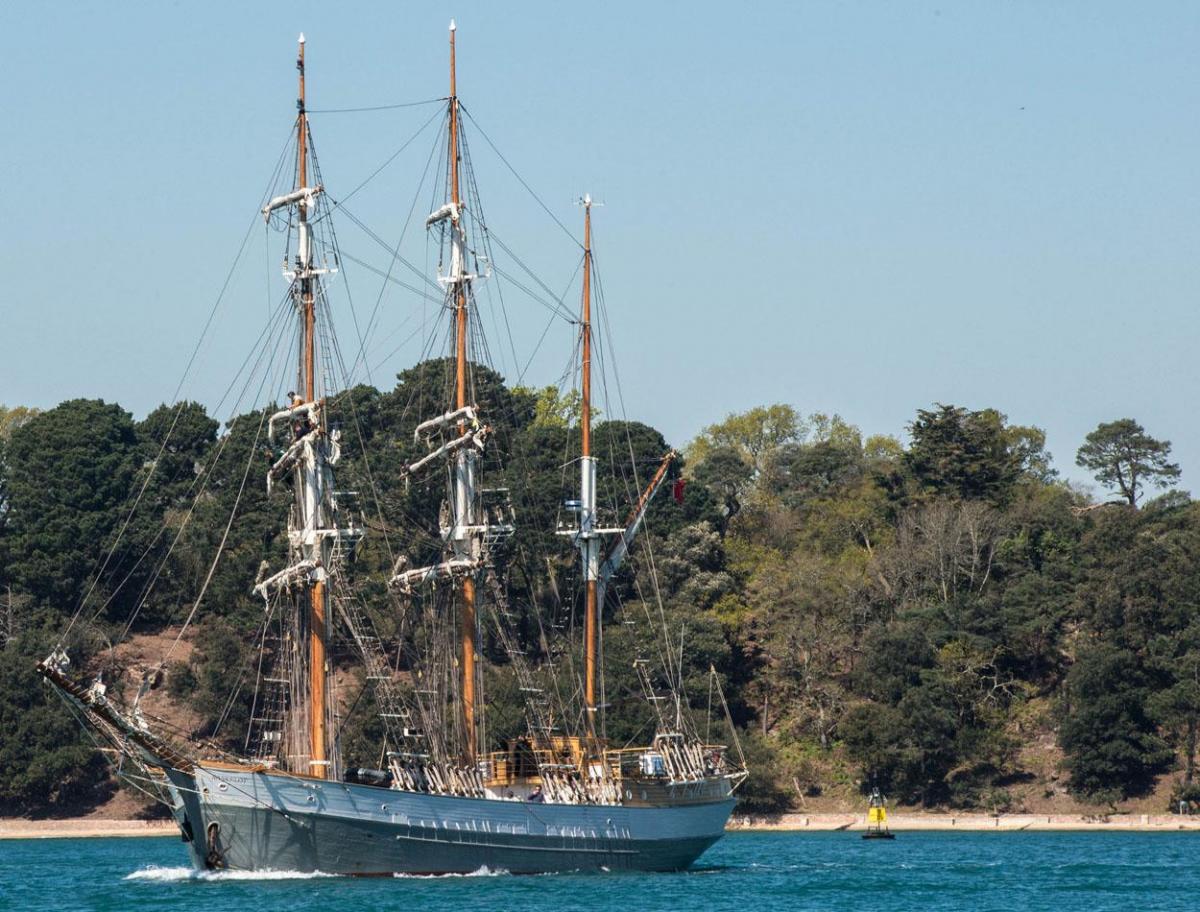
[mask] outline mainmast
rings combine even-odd
[[[585,629],[585,695],[588,729],[594,736],[596,719],[596,670],[598,627],[597,589],[599,574],[600,541],[595,528],[596,508],[596,468],[591,449],[591,258],[591,215],[592,201],[589,194],[582,199],[585,217],[581,328],[581,458],[580,547],[586,584]]]
[[[467,277],[465,267],[465,234],[461,221],[458,136],[459,106],[456,91],[455,43],[456,25],[452,19],[449,27],[450,57],[449,130],[448,163],[451,187],[452,255],[450,283],[455,305],[456,396],[455,410],[463,410],[469,405],[467,393],[468,341]],[[459,609],[461,652],[461,706],[465,735],[465,755],[468,761],[474,762],[476,752],[475,657],[476,637],[475,584],[471,574],[465,574],[461,581]],[[454,548],[456,557],[473,558],[466,529],[474,523],[474,490],[476,454],[467,447],[459,449],[455,457],[454,474]],[[459,419],[458,434],[463,437],[468,431],[466,419]]]
[[[311,540],[307,536],[303,544],[304,557],[317,563],[308,591],[309,673],[309,773],[318,778],[326,778],[328,773],[326,721],[327,701],[326,647],[328,628],[324,566],[324,539]],[[304,403],[311,407],[316,399],[315,358],[315,312],[313,263],[307,199],[298,205],[298,270],[301,315],[303,322],[301,373]],[[307,119],[305,95],[305,38],[300,34],[298,56],[297,191],[308,190]],[[318,465],[304,472],[300,489],[304,530],[315,530],[320,524],[318,516],[323,475]]]
[[[403,469],[410,478],[444,457],[447,461],[449,495],[439,523],[445,547],[439,564],[412,567],[406,554],[397,559],[389,585],[406,598],[420,586],[449,579],[457,613],[460,662],[459,711],[464,733],[462,753],[469,767],[470,788],[482,793],[482,782],[474,762],[479,748],[479,712],[477,692],[477,655],[476,576],[490,565],[490,553],[495,544],[513,533],[513,525],[501,517],[512,508],[505,503],[484,504],[484,494],[501,494],[479,490],[480,461],[492,429],[479,419],[469,386],[469,317],[473,282],[482,277],[467,271],[467,246],[461,189],[461,111],[456,91],[455,50],[456,25],[450,21],[450,88],[448,116],[448,162],[449,200],[426,218],[427,229],[439,226],[443,243],[449,239],[449,270],[437,279],[446,289],[445,306],[453,312],[455,385],[451,410],[419,424],[413,436],[431,447],[428,453]]]

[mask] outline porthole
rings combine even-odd
[[[220,782],[218,785],[219,790],[224,791],[228,790],[228,785],[224,782]]]

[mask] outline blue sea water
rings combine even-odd
[[[688,872],[672,874],[593,874],[518,876],[483,871],[466,877],[359,879],[279,873],[267,875],[197,874],[186,867],[183,846],[168,838],[69,839],[0,841],[0,909],[59,911],[224,910],[354,912],[442,910],[457,912],[528,910],[608,912],[666,912],[670,910],[738,910],[744,912],[787,910],[897,910],[995,912],[1102,910],[1193,910],[1200,908],[1200,833],[901,833],[893,843],[865,842],[856,834],[840,833],[736,833],[724,838]]]

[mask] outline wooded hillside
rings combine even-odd
[[[773,404],[719,421],[690,443],[672,471],[681,480],[656,501],[647,528],[661,591],[654,597],[628,573],[606,608],[605,664],[610,738],[623,741],[639,735],[632,660],[646,637],[629,605],[660,596],[664,622],[684,635],[688,694],[703,704],[710,664],[721,678],[753,772],[743,795],[745,809],[771,812],[830,790],[854,790],[873,779],[898,802],[995,810],[1018,809],[1014,786],[1033,778],[1022,749],[1038,737],[1053,737],[1063,759],[1062,781],[1076,794],[1102,803],[1147,793],[1169,773],[1178,798],[1200,798],[1192,783],[1200,694],[1200,505],[1169,489],[1179,473],[1165,444],[1128,419],[1099,426],[1076,456],[1115,501],[1098,503],[1059,480],[1039,429],[1010,424],[1000,412],[939,405],[914,415],[907,448],[891,437],[868,436],[837,418]],[[46,412],[0,409],[0,813],[78,810],[105,798],[106,763],[33,670],[83,604],[72,638],[74,668],[123,686],[117,640],[177,629],[204,595],[182,659],[168,663],[164,690],[196,711],[195,733],[237,744],[245,731],[249,696],[243,680],[262,607],[250,591],[262,561],[280,561],[288,494],[264,490],[259,412],[221,426],[194,403],[157,409],[140,422],[114,403],[75,399]],[[562,470],[572,446],[573,404],[550,391],[508,388],[496,374],[477,368],[481,410],[497,428],[495,474],[511,487],[520,528],[506,574],[515,635],[532,658],[547,654],[543,630],[561,626],[577,576],[575,552],[554,531],[555,514],[573,482]],[[409,516],[437,507],[440,487],[404,486],[398,468],[410,454],[413,426],[438,396],[444,365],[431,361],[403,373],[389,392],[358,386],[333,403],[347,448],[338,487],[359,491],[369,533],[353,568],[386,632],[389,628],[382,582]],[[594,429],[605,500],[620,504],[652,474],[669,443],[647,425],[607,420]],[[502,651],[485,643],[490,737],[502,739],[517,699]],[[377,745],[369,698],[354,698],[343,743],[367,764]],[[336,659],[350,694],[362,693],[347,653]],[[210,576],[210,561],[223,540],[222,558]],[[633,559],[645,578],[647,554]]]

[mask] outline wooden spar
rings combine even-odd
[[[582,395],[581,416],[582,457],[591,458],[591,340],[590,307],[591,247],[591,198],[586,196],[584,201],[585,217],[585,229],[582,302],[581,391]]]
[[[83,687],[68,678],[47,659],[37,665],[37,672],[79,704],[88,712],[98,717],[120,732],[127,739],[140,747],[158,762],[164,761],[180,771],[191,772],[194,768],[192,760],[172,744],[129,720],[101,695],[95,694],[91,689]]]
[[[311,586],[310,595],[310,774],[318,778],[327,778],[328,768],[326,745],[326,705],[327,701],[326,652],[326,635],[327,621],[325,607],[325,582],[319,579]]]
[[[474,762],[476,755],[475,656],[475,628],[476,624],[475,605],[476,594],[474,580],[470,575],[462,579],[460,618],[460,633],[462,641],[462,708],[465,730],[465,755],[468,762]]]
[[[625,524],[627,528],[631,526],[636,522],[638,517],[646,508],[651,498],[661,484],[671,464],[679,456],[675,450],[671,450],[664,457],[652,478],[640,495],[637,502],[627,517]]]
[[[476,711],[475,678],[476,597],[474,580],[468,576],[462,580],[459,615],[462,662],[461,704],[465,736],[465,755],[468,762],[474,763],[476,755]],[[467,354],[468,320],[466,282],[461,269],[466,266],[460,259],[460,272],[455,285],[456,303],[455,313],[456,341],[456,410],[467,407]],[[452,203],[457,214],[460,204],[458,133],[459,108],[456,92],[455,23],[451,20],[450,29],[449,164]],[[456,457],[460,468],[468,457],[465,451]],[[466,421],[459,421],[459,435],[467,434]],[[454,224],[451,230],[460,231],[460,225]],[[465,480],[459,476],[457,484],[464,484]],[[464,517],[458,516],[455,522],[462,522]]]
[[[591,330],[590,315],[591,245],[591,198],[585,195],[583,204],[585,219],[582,304],[581,377],[581,452],[584,476],[591,472]],[[585,695],[589,727],[594,733],[596,704],[596,669],[598,630],[597,581],[591,570],[591,550],[594,546],[589,539],[584,555],[586,583],[585,630]],[[594,502],[582,505],[591,512],[594,521]],[[585,485],[592,488],[590,500],[594,501],[594,481]]]
[[[306,242],[300,252],[304,261],[300,264],[302,301],[304,325],[303,382],[306,402],[313,402],[315,398],[315,320],[311,270],[311,248]],[[305,102],[305,41],[301,34],[297,63],[299,78],[297,137],[298,160],[297,169],[298,191],[307,187],[307,118]],[[300,222],[307,225],[307,207],[302,200],[298,208]],[[302,230],[302,235],[307,242],[307,232]]]
[[[449,163],[452,202],[457,212],[460,204],[458,137],[458,103],[456,95],[455,39],[456,27],[452,20],[450,29]],[[462,409],[467,405],[466,380],[467,354],[467,316],[465,284],[460,275],[456,290],[456,409]],[[460,420],[459,425],[460,435],[466,433],[466,423]]]
[[[328,774],[326,722],[326,641],[327,625],[324,581],[320,579],[312,584],[308,594],[309,658],[309,768],[307,772],[317,778],[326,778]],[[310,404],[316,400],[315,377],[315,311],[312,268],[312,249],[307,226],[308,204],[302,199],[298,205],[301,261],[299,266],[303,328],[302,376],[305,401]],[[307,119],[305,97],[305,41],[301,34],[297,64],[299,76],[297,135],[297,190],[307,188]]]
[[[457,120],[458,108],[456,94],[456,72],[455,43],[456,25],[452,19],[449,30],[450,56],[450,84],[449,101],[450,105],[449,120],[449,146],[450,156],[449,163],[451,182],[452,201],[457,205],[459,201],[458,168],[457,151]]]

